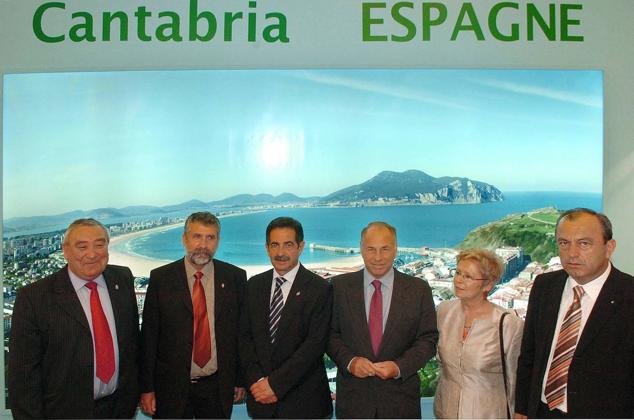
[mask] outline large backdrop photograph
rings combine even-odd
[[[359,253],[359,231],[372,220],[384,220],[397,227],[399,251],[395,266],[430,283],[436,303],[453,297],[451,283],[457,252],[468,247],[492,248],[508,263],[504,277],[491,297],[495,302],[524,314],[532,280],[540,272],[560,268],[553,228],[560,211],[579,206],[601,210],[603,162],[603,75],[601,71],[564,70],[430,70],[412,69],[350,70],[224,70],[7,74],[3,81],[3,272],[6,350],[16,290],[60,269],[65,263],[60,249],[65,228],[74,218],[94,217],[110,228],[110,263],[129,266],[136,278],[137,301],[142,308],[150,270],[184,255],[180,239],[185,217],[195,211],[207,210],[219,215],[223,227],[217,257],[246,269],[249,277],[270,267],[264,245],[266,224],[276,216],[292,216],[303,223],[307,247],[299,260],[325,278],[359,269],[364,264]],[[423,383],[422,395],[433,395],[434,377]]]

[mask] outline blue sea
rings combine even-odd
[[[306,246],[301,259],[304,263],[314,263],[344,257],[344,255],[321,251],[310,251],[309,243],[343,247],[359,247],[360,230],[371,221],[384,220],[397,228],[399,246],[410,247],[453,247],[463,240],[468,233],[477,227],[510,214],[546,207],[565,209],[576,207],[588,207],[600,211],[602,206],[600,194],[557,192],[516,192],[505,194],[505,200],[500,202],[466,205],[387,206],[383,207],[278,209],[222,219],[221,241],[216,257],[238,265],[257,265],[269,263],[265,250],[265,229],[270,220],[279,216],[292,216],[303,224]],[[115,250],[165,260],[175,260],[184,256],[181,242],[182,226],[161,232],[152,232],[134,239],[111,245]]]

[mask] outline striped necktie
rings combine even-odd
[[[562,404],[565,398],[567,386],[569,368],[575,351],[578,339],[581,322],[581,299],[585,292],[582,286],[575,286],[573,290],[574,294],[574,298],[564,317],[558,337],[545,388],[545,397],[550,410],[552,410]]]
[[[274,343],[277,330],[281,316],[281,312],[284,305],[283,295],[282,293],[281,286],[287,281],[282,277],[276,277],[275,279],[276,283],[272,300],[271,301],[270,308],[269,325],[270,331],[271,343]]]

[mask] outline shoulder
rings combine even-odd
[[[174,271],[179,270],[185,271],[185,267],[184,265],[183,258],[175,261],[153,269],[150,273],[150,277],[159,276],[164,276]]]
[[[363,270],[354,272],[343,274],[336,276],[332,278],[332,285],[334,290],[343,290],[351,285],[353,285],[363,281]]]
[[[312,271],[301,265],[297,276],[301,276],[311,288],[321,291],[325,291],[330,290],[331,286],[327,280]]]
[[[252,288],[257,286],[265,282],[273,277],[273,270],[271,269],[257,274],[249,278],[247,284],[249,288]]]
[[[27,285],[18,290],[17,295],[20,296],[29,296],[34,297],[39,296],[43,294],[49,293],[59,282],[63,281],[64,277],[64,271],[68,268],[64,267],[59,271],[41,279]]]
[[[498,305],[493,304],[494,308],[494,318],[499,321],[503,315],[504,316],[504,326],[508,328],[510,327],[513,329],[522,327],[524,322],[516,313],[513,309],[506,309]],[[505,313],[508,315],[504,315]]]
[[[111,273],[120,277],[125,278],[133,278],[132,272],[131,271],[129,267],[125,266],[114,265],[108,264],[105,270],[103,271],[107,274]]]
[[[538,291],[538,292],[545,288],[556,287],[560,285],[563,286],[567,279],[568,275],[565,270],[561,269],[562,270],[558,270],[541,274],[536,277],[531,288],[531,292]]]
[[[453,299],[451,300],[447,300],[440,303],[437,307],[437,312],[439,316],[442,314],[446,314],[446,313],[454,311],[460,308],[460,303],[459,299]]]
[[[634,277],[631,275],[621,271],[616,268],[617,267],[612,266],[612,271],[610,275],[610,277],[612,277],[616,279],[620,282],[626,287],[630,287],[628,288],[634,289]]]
[[[431,289],[428,283],[424,280],[420,278],[409,275],[401,272],[395,269],[394,272],[394,279],[395,283],[400,281],[408,287],[418,291],[422,293],[431,293]]]
[[[221,260],[214,259],[213,262],[214,266],[214,270],[232,274],[244,277],[246,280],[246,271],[243,269],[232,264],[225,262]]]

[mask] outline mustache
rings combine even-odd
[[[272,258],[276,261],[281,262],[286,262],[290,260],[290,257],[285,255],[281,256],[275,256]]]
[[[203,265],[207,263],[212,260],[214,256],[213,252],[205,248],[197,248],[187,254],[188,259],[195,264],[199,264]]]

